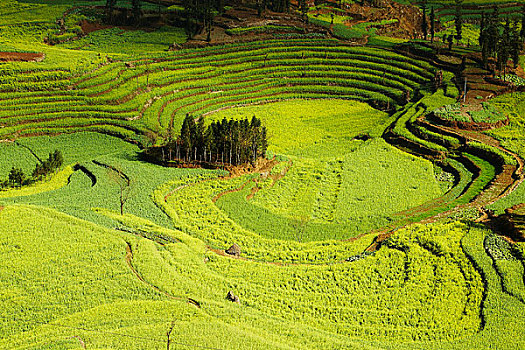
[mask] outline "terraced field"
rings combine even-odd
[[[0,349],[181,349],[185,348],[230,349],[517,349],[525,347],[524,311],[524,244],[506,241],[477,222],[478,210],[494,209],[498,212],[523,201],[523,93],[497,98],[490,103],[511,118],[508,126],[483,132],[455,128],[437,123],[430,112],[455,102],[457,90],[446,71],[444,85],[433,91],[433,80],[440,66],[396,52],[391,43],[385,47],[358,46],[335,39],[299,35],[170,52],[158,50],[165,40],[158,32],[118,32],[132,39],[120,48],[110,40],[102,46],[107,30],[51,48],[41,43],[41,36],[74,2],[63,0],[57,4],[10,0],[0,6],[3,24],[11,24],[10,34],[20,29],[20,43],[0,41],[0,47],[21,52],[33,45],[46,53],[42,62],[9,62],[0,64],[0,180],[5,180],[14,166],[27,174],[52,151],[60,149],[66,166],[32,185],[0,190]],[[141,148],[162,144],[177,136],[187,113],[209,125],[212,121],[258,117],[268,129],[268,157],[243,168],[206,169],[162,167],[142,160]],[[130,55],[125,51],[150,38],[151,42]],[[181,33],[180,28],[163,29],[161,33]],[[232,244],[239,245],[239,254],[229,254]],[[129,188],[122,188],[117,179],[124,178]],[[120,202],[124,190],[129,196],[124,204]]]
[[[420,83],[427,83],[432,76],[432,67],[420,62],[408,60],[397,54],[378,49],[343,46],[332,40],[310,40],[268,41],[229,46],[203,50],[190,50],[174,55],[159,55],[155,58],[138,58],[128,62],[107,63],[92,71],[76,77],[67,72],[42,70],[38,72],[6,71],[0,84],[0,104],[3,110],[0,118],[2,123],[1,136],[6,139],[38,133],[57,133],[83,130],[105,132],[142,143],[148,140],[135,140],[135,133],[155,132],[166,137],[174,130],[178,130],[186,113],[197,115],[240,104],[256,103],[301,97],[318,98],[334,97],[364,101],[380,108],[393,109],[396,104],[403,104],[407,93],[413,95]],[[23,92],[27,87],[31,87],[32,92]]]

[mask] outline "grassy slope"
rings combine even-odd
[[[509,116],[510,124],[504,127],[490,131],[489,134],[500,140],[502,146],[516,153],[523,159],[525,159],[525,135],[523,131],[525,128],[525,118],[523,117],[525,110],[525,93],[515,93],[498,97],[490,102]],[[525,186],[522,182],[516,190],[506,197],[492,205],[491,208],[495,210],[499,213],[503,212],[505,208],[525,202]]]
[[[407,155],[379,140],[364,142],[353,138],[361,133],[375,138],[379,137],[389,121],[388,116],[371,108],[366,104],[347,101],[328,100],[321,103],[314,101],[291,101],[225,110],[207,117],[207,121],[225,118],[243,118],[258,115],[268,127],[270,151],[285,155],[293,161],[293,165],[283,179],[274,184],[268,184],[249,201],[244,200],[251,188],[222,197],[217,204],[232,219],[241,225],[266,237],[307,241],[327,239],[341,239],[377,228],[388,224],[390,215],[417,205],[441,194],[430,163]],[[282,127],[284,120],[287,127]]]
[[[302,265],[279,266],[221,257],[207,250],[203,243],[181,232],[149,224],[150,231],[176,238],[178,243],[161,245],[113,230],[107,230],[51,210],[24,206],[7,206],[0,214],[0,231],[10,233],[0,236],[0,248],[3,256],[10,256],[0,264],[3,287],[0,301],[2,313],[1,349],[38,349],[81,348],[81,340],[89,348],[165,349],[165,333],[173,322],[172,338],[174,343],[233,349],[251,348],[323,349],[330,348],[378,349],[488,349],[497,344],[497,349],[513,349],[523,343],[520,319],[525,305],[501,291],[499,278],[483,248],[484,231],[456,223],[425,226],[419,225],[400,230],[376,255],[356,262],[322,266]],[[468,261],[469,257],[487,282],[482,314],[484,321],[482,331],[478,333],[483,285],[480,276]],[[143,281],[135,276],[125,262],[126,241],[131,245],[133,253],[132,265]],[[130,215],[123,217],[115,216],[128,226],[137,228],[147,223]],[[238,305],[223,299],[229,289],[242,299]],[[200,309],[186,302],[189,297],[201,303]],[[36,220],[42,225],[38,230],[31,223]],[[158,287],[166,294],[158,293],[151,285]]]
[[[82,132],[84,133],[65,134],[52,137],[48,136],[42,136],[18,139],[16,143],[5,142],[0,144],[0,178],[6,178],[12,166],[21,168],[27,174],[31,174],[38,161],[37,157],[43,160],[47,159],[48,154],[56,150],[60,150],[64,158],[64,164],[73,165],[76,163],[89,161],[101,156],[121,152],[130,152],[137,151],[138,148],[117,138],[102,134]]]
[[[22,203],[42,205],[54,208],[72,215],[90,220],[97,223],[113,227],[114,223],[93,212],[92,208],[106,208],[119,211],[119,189],[116,183],[111,180],[110,171],[106,168],[92,162],[94,161],[121,169],[132,181],[132,189],[130,198],[126,204],[125,211],[148,219],[160,224],[171,226],[170,222],[157,206],[151,201],[150,196],[154,189],[165,182],[179,178],[197,177],[202,174],[216,176],[222,172],[193,169],[184,169],[164,168],[147,163],[137,161],[137,154],[138,148],[119,139],[105,135],[91,133],[64,134],[56,137],[44,136],[19,140],[20,144],[24,144],[41,157],[45,157],[49,152],[55,149],[60,149],[64,155],[65,163],[70,165],[79,164],[86,168],[95,178],[96,184],[82,171],[77,171],[71,174],[71,167],[64,175],[58,174],[49,182],[45,182],[37,186],[16,191],[12,190],[0,192],[0,202],[9,203]],[[21,166],[25,164],[11,163],[16,157],[16,152],[13,158],[3,159],[3,171],[8,171],[10,165]],[[36,163],[36,159],[28,162],[26,167],[30,171]],[[18,151],[25,155],[26,148],[18,147]],[[3,147],[14,147],[8,143]],[[38,189],[43,186],[46,191]],[[51,192],[49,186],[54,185]]]
[[[459,224],[418,226],[398,231],[393,240],[374,256],[352,263],[332,264],[361,253],[371,241],[371,235],[354,242],[331,241],[303,243],[267,240],[244,231],[226,218],[209,202],[216,192],[241,185],[248,177],[231,181],[209,181],[199,185],[197,193],[192,187],[164,203],[163,197],[175,187],[214,175],[209,172],[175,170],[137,163],[130,150],[117,147],[117,152],[77,155],[79,160],[98,177],[95,187],[83,173],[74,172],[69,186],[43,194],[2,201],[6,203],[33,203],[41,207],[7,206],[0,214],[0,320],[0,348],[53,349],[82,348],[82,341],[91,349],[166,349],[166,333],[173,321],[172,339],[181,347],[185,344],[226,348],[262,348],[442,349],[444,345],[450,349],[493,348],[512,349],[523,346],[522,304],[498,289],[498,277],[481,245],[484,235],[480,230],[468,232],[468,227]],[[46,66],[62,68],[65,60],[72,71],[85,71],[101,62],[96,53],[71,51],[39,44],[40,26],[10,26],[2,35],[3,44],[47,53]],[[94,159],[123,168],[139,184],[125,211],[138,216],[114,214],[118,210],[117,187],[110,182],[105,169],[91,163]],[[330,130],[331,139],[308,138],[310,147],[288,147],[297,156],[307,154],[315,160],[333,149],[356,148],[356,141],[347,140],[339,127]],[[263,260],[307,262],[309,264],[284,266],[225,258],[207,250],[205,243],[224,249],[233,242],[240,242],[245,255]],[[76,219],[41,206],[52,207],[113,228],[117,224],[136,230],[176,238],[180,243],[164,245]],[[486,296],[482,313],[486,324],[478,334],[480,322],[481,281],[463,251],[471,258],[487,282]],[[170,214],[174,224],[196,237],[204,238],[204,242],[177,231],[157,226],[150,221],[171,228],[171,223],[148,198],[157,187],[155,202]],[[35,9],[36,17],[52,23],[62,8]],[[133,266],[147,283],[141,282],[124,262],[127,241],[133,249]],[[521,269],[500,263],[500,269],[519,282]],[[223,299],[229,289],[241,296],[241,306]],[[41,65],[34,63],[18,63],[13,68],[38,69]],[[313,129],[331,128],[323,121],[312,118]],[[198,309],[186,302],[188,297],[198,300],[203,308]],[[41,144],[34,146],[45,155],[49,146]],[[337,166],[337,160],[327,160],[326,167]],[[157,292],[151,283],[175,298]],[[110,208],[94,214],[92,207]],[[71,0],[61,0],[59,5],[71,5]],[[316,140],[326,146],[318,150]]]
[[[100,228],[53,211],[21,206],[9,206],[2,211],[0,229],[11,233],[0,237],[3,254],[15,254],[0,266],[0,273],[7,274],[2,280],[9,281],[9,289],[3,288],[4,332],[0,347],[13,349],[23,345],[32,348],[75,346],[72,336],[78,336],[91,348],[114,348],[153,349],[163,347],[164,333],[175,319],[173,338],[178,342],[225,348],[305,348],[345,347],[379,349],[432,347],[428,340],[441,340],[462,335],[469,339],[479,326],[478,309],[481,298],[481,279],[470,265],[459,244],[467,226],[455,224],[416,227],[399,231],[394,240],[374,256],[358,262],[323,266],[282,266],[231,259],[207,252],[203,244],[179,231],[150,226],[151,230],[177,238],[179,243],[162,246],[147,240]],[[133,266],[147,283],[140,282],[124,262],[126,241],[133,249]],[[223,299],[229,289],[241,297],[241,305],[236,305]],[[128,226],[144,224],[133,216],[119,217]],[[189,297],[201,302],[201,310],[184,301]],[[46,299],[35,299],[29,291],[43,293],[46,289]],[[394,339],[410,341],[403,346],[388,345]],[[114,334],[131,334],[149,339],[138,340]],[[36,230],[30,222],[36,218],[43,228]],[[157,293],[150,284],[157,286],[172,297]],[[19,261],[36,261],[35,265],[20,264]],[[49,326],[39,325],[34,321],[51,322]],[[72,247],[66,251],[61,248],[65,245]],[[66,290],[52,286],[67,286]],[[41,244],[31,245],[37,239]]]

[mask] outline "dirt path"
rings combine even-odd
[[[86,350],[86,345],[82,338],[79,336],[74,336],[71,338],[77,339],[84,350],[85,348]]]
[[[0,52],[0,61],[3,62],[15,61],[28,62],[40,62],[44,60],[45,58],[45,54],[41,53],[31,53],[9,52]]]
[[[511,156],[516,160],[517,166],[504,165],[501,170],[482,191],[473,198],[469,203],[457,205],[453,208],[423,219],[417,222],[426,224],[435,222],[445,217],[465,209],[475,208],[486,216],[483,208],[509,195],[520,184],[524,181],[524,160],[515,153],[501,146],[499,141],[479,131],[472,131],[448,127],[431,123],[431,126],[443,135],[455,135],[464,147],[469,141],[477,141],[494,147]],[[380,247],[381,243],[389,237],[396,231],[411,224],[410,217],[433,210],[446,203],[445,199],[445,195],[432,201],[430,205],[427,203],[422,205],[396,214],[406,215],[406,218],[400,220],[389,227],[378,230],[376,240],[365,250],[371,252],[375,251]],[[418,123],[423,124],[428,123],[423,116],[418,118]],[[450,200],[458,199],[459,197]]]
[[[133,257],[133,253],[132,248],[130,243],[126,242],[127,243],[126,248],[126,254],[125,259],[128,266],[131,270],[134,275],[142,282],[147,285],[151,288],[173,300],[186,300],[188,303],[200,308],[200,303],[195,300],[191,298],[175,296],[168,293],[159,288],[145,280],[137,271],[132,264]]]
[[[183,300],[186,298],[177,297],[170,294],[162,290],[146,281],[136,270],[132,264],[133,257],[133,253],[132,249],[131,244],[127,242],[125,259],[128,266],[136,277],[142,282],[155,290],[160,293],[172,299],[179,300]]]

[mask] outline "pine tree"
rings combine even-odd
[[[509,58],[510,52],[510,20],[507,18],[505,25],[504,24],[503,34],[499,37],[497,49],[497,66],[498,70],[503,70],[504,77],[506,73],[506,65]]]
[[[24,184],[25,180],[25,175],[22,169],[13,167],[12,168],[8,176],[8,182],[11,187],[20,187]]]
[[[182,156],[177,158],[187,161],[198,160],[203,160],[207,162],[226,163],[237,165],[255,161],[260,157],[265,155],[267,145],[266,136],[266,129],[261,126],[261,121],[254,116],[251,120],[246,119],[238,120],[229,120],[223,119],[222,121],[212,122],[208,128],[205,127],[202,116],[196,124],[191,116],[187,115],[181,127],[181,133],[177,142],[180,146],[182,150]],[[167,145],[168,149],[173,145]]]
[[[454,22],[455,20],[456,35],[456,39],[458,44],[459,44],[462,38],[462,25],[463,21],[461,15],[461,5],[463,1],[464,0],[455,0],[456,8],[455,17]]]
[[[105,11],[106,9],[106,21],[109,23],[113,23],[113,13],[115,5],[117,0],[106,0]]]
[[[511,33],[511,50],[510,55],[513,61],[514,70],[518,67],[519,63],[519,58],[521,50],[523,45],[518,28],[519,24],[517,20],[516,20],[512,28]]]
[[[484,10],[481,14],[480,29],[478,41],[480,47],[483,45],[485,33],[485,26],[486,28],[485,19],[485,13]]]
[[[183,157],[185,160],[189,161],[191,157],[191,152],[193,145],[192,128],[195,128],[195,124],[193,119],[188,113],[183,122],[181,130],[180,139],[181,149]]]
[[[428,35],[428,28],[426,14],[427,7],[426,6],[426,2],[423,2],[422,7],[422,12],[423,16],[422,21],[422,25],[423,39],[426,40]]]
[[[435,42],[434,41],[435,33],[435,14],[434,7],[431,7],[430,18],[430,27],[431,43]]]
[[[485,12],[482,12],[481,18],[480,29],[479,39],[479,43],[481,50],[483,65],[486,69],[488,64],[489,50],[489,44],[488,35],[489,31],[488,28],[489,24],[486,22],[489,22],[486,17]]]
[[[491,57],[496,57],[498,50],[498,43],[500,39],[499,18],[499,10],[496,4],[493,8],[493,12],[487,22],[487,35],[486,33],[487,49],[488,55]]]
[[[309,11],[308,5],[306,0],[298,0],[299,7],[302,17],[304,23],[308,23],[308,9]]]
[[[522,41],[525,41],[525,5],[523,5],[522,10],[522,16],[521,27],[520,36]]]
[[[198,121],[196,127],[196,139],[197,155],[199,159],[202,159],[204,155],[205,141],[205,136],[206,130],[204,122],[204,118],[201,116]]]
[[[140,0],[131,0],[132,9],[133,19],[134,22],[137,26],[140,22],[141,14],[141,7]]]

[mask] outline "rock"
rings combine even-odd
[[[239,303],[240,303],[240,300],[238,296],[234,295],[232,291],[230,290],[227,294],[226,299],[232,302]]]
[[[169,47],[168,51],[176,51],[182,49],[182,46],[177,43],[173,42],[175,43],[172,43]]]
[[[228,254],[236,257],[240,257],[241,253],[241,249],[238,245],[234,243],[232,246],[225,251]]]

